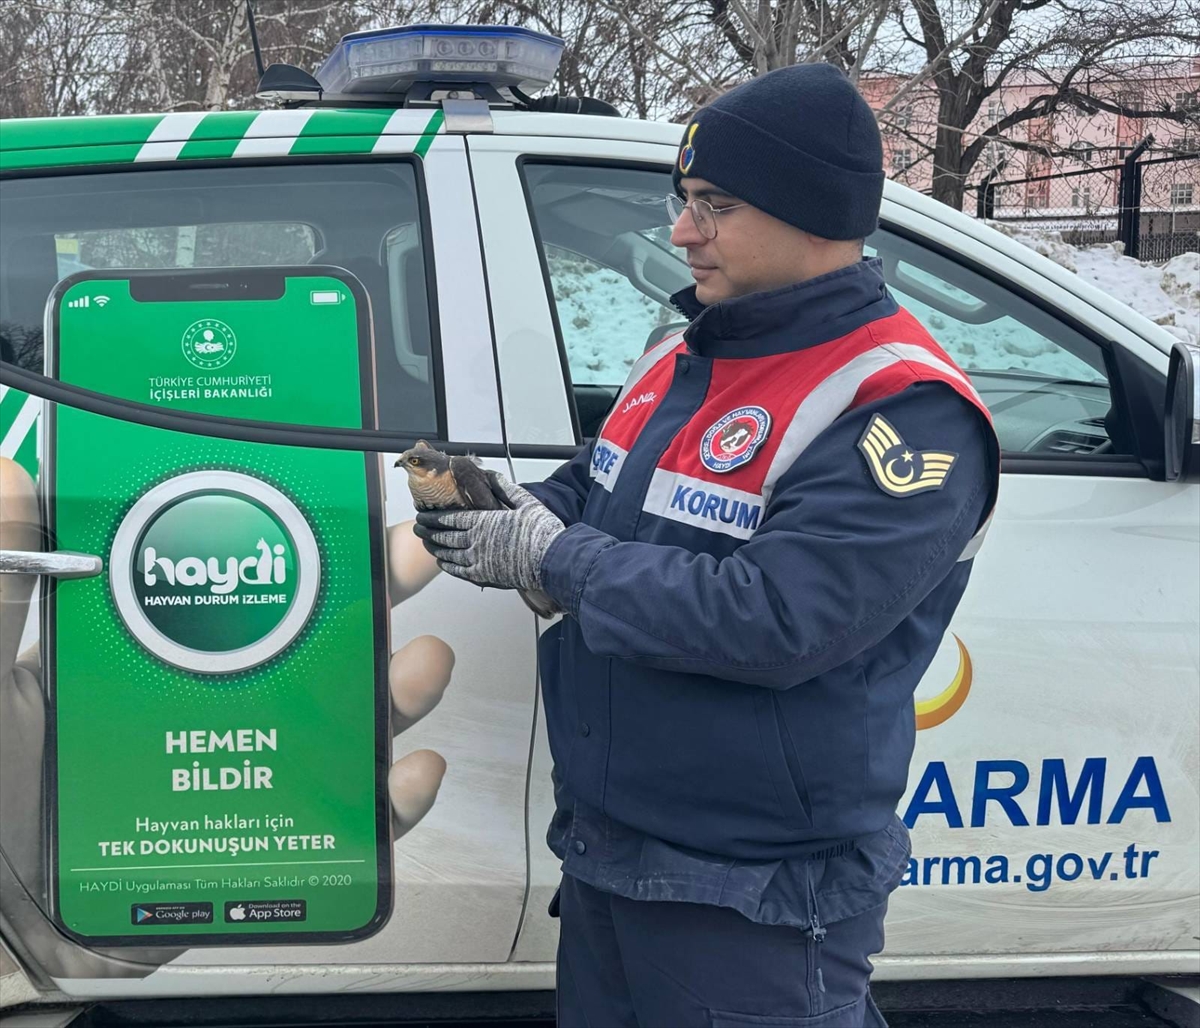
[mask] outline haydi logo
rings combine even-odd
[[[153,546],[145,548],[140,562],[143,572],[143,584],[148,587],[157,586],[160,573],[169,585],[209,587],[212,593],[220,595],[231,593],[240,584],[255,585],[287,584],[287,562],[285,557],[286,547],[280,543],[270,546],[261,536],[257,544],[258,553],[241,558],[230,556],[225,559],[224,566],[218,557],[185,556],[177,561],[165,556],[160,556]]]
[[[227,674],[251,668],[279,654],[295,640],[315,608],[322,565],[312,529],[294,503],[279,490],[252,476],[228,471],[202,471],[181,475],[153,487],[135,503],[118,528],[109,563],[112,594],[124,625],[146,650],[176,667],[207,674]]]

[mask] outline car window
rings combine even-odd
[[[882,258],[889,287],[898,302],[912,313],[968,374],[991,412],[1003,450],[1012,455],[1044,455],[1075,458],[1130,453],[1119,424],[1109,412],[1112,404],[1103,349],[1090,339],[1011,290],[968,267],[883,228],[869,238],[866,253]]]
[[[670,246],[664,198],[671,189],[670,172],[613,166],[589,166],[529,162],[523,168],[534,224],[542,255],[582,437],[593,436],[635,360],[663,336],[686,325],[686,320],[670,303],[671,294],[693,283],[682,251]]]
[[[669,294],[692,284],[683,252],[671,246],[662,199],[671,188],[670,173],[616,166],[528,163],[523,168],[582,436],[593,436],[633,362],[651,345],[687,321],[670,305]],[[1131,448],[1114,416],[1102,347],[1015,292],[968,267],[884,228],[867,240],[866,255],[881,257],[891,292],[969,374],[993,416],[1002,447],[1009,454],[1082,458],[1131,453]]]
[[[274,166],[183,167],[9,179],[0,184],[0,357],[30,371],[45,370],[42,328],[45,301],[59,279],[87,269],[168,269],[328,265],[346,269],[361,281],[370,299],[374,345],[374,383],[380,428],[418,435],[440,436],[437,412],[438,374],[426,276],[427,246],[421,232],[421,197],[415,167],[401,160],[387,165],[350,163]],[[320,367],[311,368],[314,385],[320,383]]]

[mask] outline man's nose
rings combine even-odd
[[[673,246],[684,248],[700,246],[707,242],[696,227],[690,210],[684,209],[676,221],[671,232],[670,241]]]

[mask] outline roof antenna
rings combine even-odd
[[[260,81],[265,71],[263,60],[258,37],[252,4],[251,0],[246,0],[246,7],[249,32],[251,37],[257,69]]]

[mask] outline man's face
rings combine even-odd
[[[749,205],[715,215],[717,238],[708,239],[697,229],[690,211],[685,210],[672,229],[671,243],[685,249],[695,282],[697,300],[706,305],[738,296],[788,285],[811,277],[812,239],[808,234]],[[744,202],[703,179],[685,176],[681,181],[685,201],[704,200],[718,210]]]

